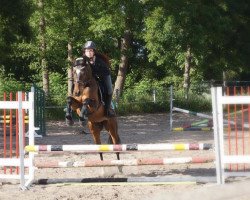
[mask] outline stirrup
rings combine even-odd
[[[106,112],[106,117],[110,118],[115,117],[116,117],[116,115],[114,111],[115,110],[109,109],[107,110],[106,110],[105,114]]]

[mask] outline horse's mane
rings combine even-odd
[[[100,58],[109,66],[110,66],[110,61],[109,57],[105,54],[98,52],[96,52],[96,56]]]

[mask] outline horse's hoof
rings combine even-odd
[[[103,153],[99,153],[100,155],[100,160],[103,161]]]
[[[120,160],[120,153],[118,152],[117,154],[116,152],[117,160]]]
[[[84,127],[87,125],[87,121],[85,119],[84,121],[80,121],[81,126]]]
[[[79,121],[81,126],[84,127],[87,125],[88,120],[80,117]]]
[[[71,126],[75,123],[74,122],[73,120],[70,120],[66,118],[66,125]]]

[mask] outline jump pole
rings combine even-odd
[[[213,119],[213,117],[212,116],[201,113],[193,112],[188,110],[175,107],[173,107],[173,111],[176,111],[184,113],[191,115],[202,117],[202,118]]]
[[[211,121],[210,123],[209,119],[205,119],[197,122],[194,122],[190,124],[185,125],[181,126],[184,128],[197,127],[211,127]]]
[[[86,167],[100,167],[121,166],[132,166],[153,165],[162,165],[181,164],[185,164],[183,163],[190,164],[196,164],[213,162],[215,158],[209,157],[181,157],[179,158],[145,158],[139,159],[117,160],[95,160],[73,161],[62,161],[64,162],[58,161],[40,161],[38,160],[34,162],[34,166],[38,168],[55,168]]]
[[[213,130],[212,127],[191,127],[187,128],[179,127],[175,127],[177,128],[173,128],[172,131],[209,131]]]
[[[46,151],[50,152],[55,151],[73,151],[92,152],[119,152],[140,151],[154,151],[175,150],[209,150],[213,148],[213,145],[208,143],[194,143],[178,144],[174,144],[163,143],[159,144],[129,144],[107,145],[34,145],[26,146],[25,149],[26,152],[41,152]]]
[[[196,122],[191,123],[191,126],[197,126],[204,125],[209,126],[207,125],[211,122],[210,121],[209,119],[206,119]]]
[[[216,177],[212,176],[208,177],[204,177],[196,176],[197,177],[189,176],[174,177],[168,176],[164,176],[160,177],[138,177],[116,178],[85,178],[79,179],[75,178],[63,179],[39,179],[34,181],[35,184],[45,185],[50,184],[71,184],[78,183],[84,185],[126,185],[130,184],[139,185],[143,184],[144,185],[150,185],[155,184],[153,185],[170,184],[195,184],[199,183],[216,182]]]

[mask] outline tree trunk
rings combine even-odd
[[[124,34],[124,36],[121,40],[121,59],[118,72],[117,78],[115,84],[114,91],[114,95],[117,102],[118,102],[121,94],[123,90],[124,85],[127,71],[129,63],[129,51],[131,47],[132,34],[131,33],[129,30],[126,30]]]
[[[42,68],[43,80],[43,89],[45,93],[46,98],[48,98],[49,94],[49,71],[47,66],[47,62],[45,58],[42,58],[41,64]]]
[[[190,86],[190,76],[191,62],[192,60],[191,49],[189,45],[187,46],[187,50],[185,58],[185,62],[184,77],[184,82],[183,87],[184,89],[185,99],[188,99],[188,95]]]
[[[72,95],[73,81],[73,56],[72,51],[73,47],[72,46],[72,42],[70,42],[72,41],[68,42],[68,60],[69,64],[68,71],[68,95],[70,96]]]
[[[67,71],[68,83],[68,88],[67,90],[68,96],[71,96],[73,92],[72,90],[73,88],[73,66],[74,62],[73,55],[73,41],[74,36],[73,31],[74,33],[74,19],[75,15],[74,14],[75,12],[74,7],[75,9],[74,1],[70,0],[66,0],[67,10],[68,16],[66,17],[70,19],[70,23],[68,25],[67,29],[68,43],[67,48],[68,56],[67,61],[68,59],[68,67]]]
[[[44,4],[43,0],[38,0],[38,7],[40,11],[40,20],[39,24],[40,36],[40,57],[42,70],[43,78],[43,89],[45,93],[45,96],[48,97],[49,95],[49,73],[48,66],[46,58],[46,42],[45,38],[46,26],[44,14]]]

